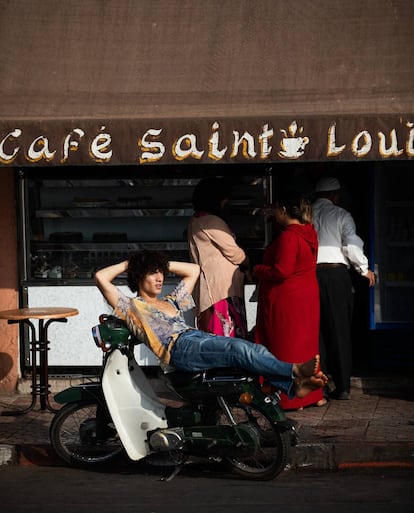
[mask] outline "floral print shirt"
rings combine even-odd
[[[128,297],[118,288],[118,302],[115,312],[118,316],[126,322],[129,328],[137,339],[144,343],[162,360],[167,363],[170,361],[170,350],[173,344],[180,334],[193,328],[187,324],[184,318],[183,312],[187,311],[194,307],[194,302],[190,293],[188,292],[184,281],[180,281],[176,288],[170,293],[160,299],[168,302],[176,308],[176,315],[172,316],[168,315],[147,303],[139,296],[135,298]]]

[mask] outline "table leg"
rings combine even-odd
[[[47,331],[44,326],[43,320],[41,318],[39,321],[39,337],[38,341],[39,345],[38,349],[39,353],[39,385],[38,389],[39,391],[40,407],[43,411],[48,408],[48,395],[49,391],[48,378],[48,348]]]
[[[53,322],[67,322],[67,318],[60,318],[58,319],[50,319],[44,324],[43,319],[39,319],[38,338],[36,336],[36,331],[32,322],[26,319],[22,321],[9,320],[9,324],[21,322],[25,323],[30,327],[32,366],[32,383],[31,388],[32,400],[30,406],[22,410],[13,410],[1,412],[1,416],[8,416],[24,414],[30,411],[35,407],[38,395],[40,402],[40,410],[48,410],[52,412],[58,411],[52,407],[49,402],[49,392],[48,355],[49,346],[48,335],[48,327]],[[39,354],[39,365],[37,368],[37,354]]]
[[[58,411],[50,405],[49,398],[50,388],[49,384],[48,361],[49,340],[48,339],[48,327],[53,322],[67,322],[67,318],[62,318],[60,319],[50,319],[44,324],[42,319],[39,320],[39,348],[38,348],[40,356],[39,375],[39,389],[40,405],[42,410],[46,409],[52,412]]]

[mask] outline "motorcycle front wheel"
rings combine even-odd
[[[52,447],[58,456],[71,465],[86,467],[98,465],[112,460],[123,452],[123,447],[110,418],[96,402],[82,402],[66,404],[55,415],[50,426],[50,438]]]
[[[272,422],[260,409],[253,405],[233,404],[228,404],[232,417],[237,424],[247,424],[256,431],[259,442],[257,447],[253,454],[247,456],[233,457],[226,457],[225,462],[232,471],[243,478],[253,480],[269,480],[274,478],[283,471],[288,463],[291,443],[290,435],[287,431],[277,429]],[[223,410],[216,411],[216,424],[221,425],[227,425],[232,424],[227,415]]]

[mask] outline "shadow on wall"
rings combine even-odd
[[[0,382],[8,375],[13,366],[13,360],[9,354],[8,353],[0,352]]]

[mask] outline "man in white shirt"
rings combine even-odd
[[[341,186],[339,181],[332,177],[324,177],[316,184],[315,191],[317,198],[313,205],[313,221],[318,234],[318,241],[317,274],[320,291],[320,307],[321,311],[320,328],[320,349],[322,370],[331,375],[336,389],[331,397],[342,400],[350,399],[350,386],[352,367],[352,355],[351,332],[353,301],[352,284],[348,269],[352,266],[360,275],[368,280],[370,287],[375,285],[375,275],[369,268],[368,260],[363,251],[363,241],[356,233],[356,226],[351,214],[344,209],[338,206]]]

